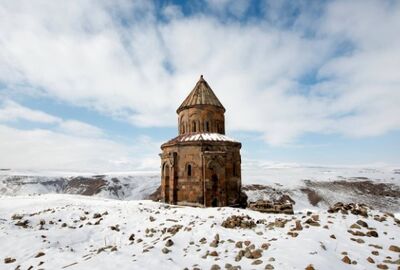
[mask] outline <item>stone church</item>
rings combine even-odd
[[[241,143],[225,136],[225,109],[202,75],[193,89],[177,110],[179,135],[160,146],[162,150],[161,156],[161,198],[163,202],[174,204],[206,207],[227,206],[238,206],[241,199],[241,158],[240,153]]]

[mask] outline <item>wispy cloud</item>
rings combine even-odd
[[[400,128],[400,72],[400,39],[398,32],[400,25],[400,4],[395,1],[337,1],[310,4],[304,1],[262,1],[256,15],[248,1],[205,1],[203,5],[192,3],[188,14],[178,5],[156,5],[149,1],[87,1],[43,2],[33,5],[25,1],[4,1],[0,4],[0,83],[5,86],[1,91],[23,96],[22,91],[14,93],[22,84],[49,98],[100,112],[104,115],[141,127],[176,126],[175,110],[194,84],[200,74],[204,74],[227,109],[228,130],[257,132],[270,145],[291,144],[306,133],[331,134],[350,137],[378,136]],[[65,134],[86,134],[90,137],[103,136],[102,131],[85,123],[79,123],[23,108],[9,101],[0,112],[1,122],[22,119],[58,125],[58,132]]]

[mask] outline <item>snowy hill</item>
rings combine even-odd
[[[49,195],[6,197],[0,198],[0,269],[158,269],[306,269],[376,269],[398,269],[399,261],[399,249],[400,221],[391,215],[370,209],[368,218],[351,214],[334,213],[330,214],[323,210],[306,213],[297,211],[294,215],[280,215],[264,214],[248,210],[229,208],[206,208],[176,207],[148,201],[125,201],[75,195],[47,194]],[[241,227],[225,228],[221,224],[233,215],[249,217],[240,222]]]
[[[158,174],[151,172],[137,172],[117,173],[103,174],[99,175],[86,173],[71,173],[49,172],[31,172],[9,171],[3,171],[0,175],[0,196],[34,195],[39,194],[57,193],[68,194],[75,194],[108,198],[130,200],[138,200],[147,198],[150,194],[154,192],[160,184],[160,178]]]
[[[245,164],[243,170],[243,184],[250,201],[254,201],[258,199],[276,199],[285,194],[290,196],[295,201],[294,210],[326,208],[339,201],[348,203],[353,202],[364,203],[374,208],[385,211],[400,212],[400,171],[395,168],[377,167],[318,167],[281,164],[252,164],[250,170],[249,164]],[[133,200],[148,199],[150,194],[154,193],[160,185],[160,175],[156,172],[93,173],[24,171],[0,171],[0,196],[12,196],[56,193],[69,194],[76,194],[124,200]]]

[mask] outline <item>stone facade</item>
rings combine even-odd
[[[213,206],[233,206],[239,204],[241,193],[241,159],[240,155],[241,143],[225,136],[225,109],[202,76],[195,87],[178,109],[178,136],[162,145],[161,162],[161,198],[165,203],[208,207]]]

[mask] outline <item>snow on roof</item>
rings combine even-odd
[[[169,141],[170,142],[181,142],[200,141],[218,141],[235,142],[239,142],[229,137],[222,134],[216,133],[190,133],[188,134],[184,134],[177,137]]]

